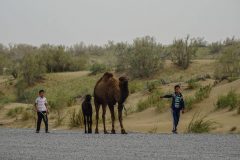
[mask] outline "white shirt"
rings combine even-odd
[[[39,96],[38,98],[37,96],[37,99],[35,101],[37,108],[38,111],[46,111],[47,110],[46,106],[47,102],[47,100],[44,96],[43,98]]]

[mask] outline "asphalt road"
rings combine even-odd
[[[240,135],[224,135],[202,134],[180,134],[176,135],[170,134],[146,134],[132,133],[125,135],[118,134],[114,135],[95,134],[87,135],[77,131],[53,131],[49,134],[42,133],[36,134],[34,130],[26,129],[12,129],[0,128],[0,160],[22,159],[25,160],[32,159],[55,160],[60,160],[64,159],[69,160],[74,159],[107,160],[121,160],[125,159],[130,160],[139,160],[144,159],[148,160],[153,159],[168,159],[166,160],[176,159],[180,160],[185,159],[204,159],[219,160],[223,159],[240,160]]]

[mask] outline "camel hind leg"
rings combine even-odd
[[[98,128],[99,114],[100,105],[95,101],[95,105],[96,115],[96,126],[95,133],[98,134],[99,133]]]
[[[109,107],[111,115],[112,127],[111,133],[113,134],[117,133],[115,131],[115,125],[114,127],[115,119],[114,107],[115,106],[111,105]]]
[[[104,134],[107,134],[108,133],[106,129],[105,117],[106,113],[106,107],[107,107],[104,103],[102,106],[102,117],[104,130]]]

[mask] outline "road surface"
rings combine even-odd
[[[180,134],[176,135],[170,134],[148,134],[132,133],[125,135],[118,134],[114,135],[95,134],[87,135],[77,131],[52,131],[49,135],[42,132],[38,134],[33,132],[35,130],[27,129],[12,129],[0,128],[0,160],[10,160],[14,159],[21,160],[35,159],[48,160],[70,160],[74,159],[99,160],[139,160],[144,159],[148,160],[155,159],[164,159],[168,160],[175,159],[181,160],[190,159],[204,159],[219,160],[223,159],[240,160],[240,135],[226,134],[221,135],[211,134]]]

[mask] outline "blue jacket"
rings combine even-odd
[[[174,92],[173,94],[163,96],[160,98],[172,98],[172,102],[171,107],[173,110],[181,110],[185,108],[184,100],[182,94],[180,93],[178,94]]]

